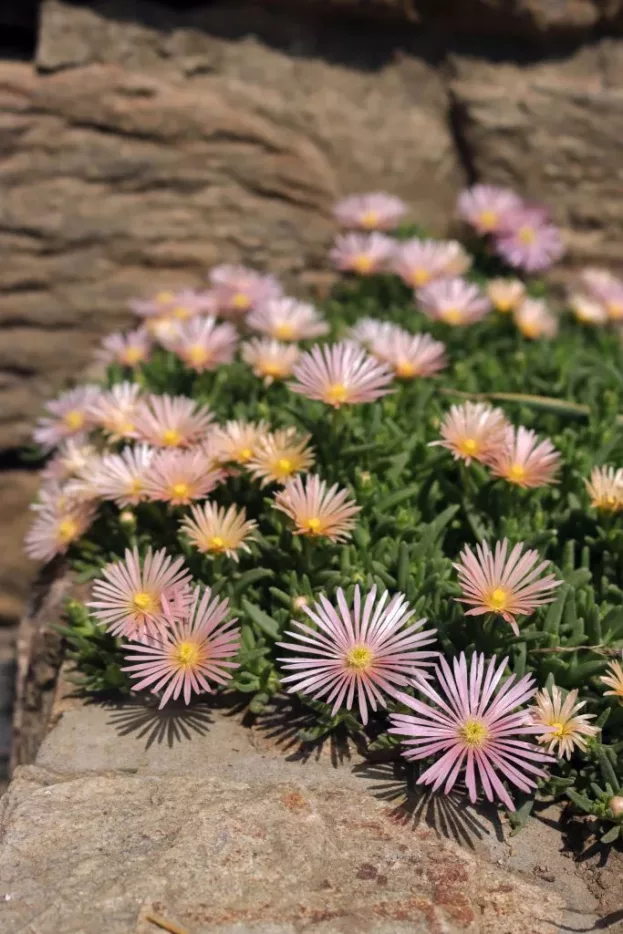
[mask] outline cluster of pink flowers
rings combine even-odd
[[[570,290],[569,297],[569,305],[577,320],[581,323],[587,325],[603,325],[609,323],[617,325],[623,324],[623,279],[615,276],[607,270],[588,267],[581,272],[577,286]]]

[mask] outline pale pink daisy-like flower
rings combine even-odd
[[[604,691],[604,695],[617,697],[622,704],[623,702],[623,666],[617,661],[613,661],[606,667],[607,674],[599,678],[600,681],[612,690]]]
[[[578,714],[586,702],[577,702],[578,690],[569,691],[563,702],[562,691],[554,684],[550,690],[542,689],[535,696],[535,706],[530,708],[534,724],[546,729],[538,738],[539,743],[547,746],[547,751],[560,757],[570,759],[573,751],[576,747],[582,750],[587,749],[587,739],[596,735],[599,731],[598,727],[591,725],[588,721],[595,718],[593,714]]]
[[[164,549],[154,552],[150,547],[143,560],[135,547],[132,551],[126,548],[124,559],[107,565],[102,572],[101,578],[95,581],[92,592],[92,600],[87,603],[96,619],[113,635],[133,639],[156,636],[167,622],[163,604],[163,597],[179,596],[182,602],[187,595],[190,582],[190,573],[184,566],[183,557],[171,558]]]
[[[218,324],[216,318],[210,316],[206,317],[196,317],[181,326],[172,337],[163,339],[164,346],[178,356],[189,367],[198,372],[213,370],[222,365],[231,363],[236,352],[238,341],[238,332],[229,322]]]
[[[497,232],[504,224],[509,213],[522,207],[522,199],[514,192],[506,188],[483,184],[477,184],[462,192],[458,198],[457,209],[460,217],[481,234],[488,234]]]
[[[354,593],[353,607],[349,607],[342,589],[337,589],[336,608],[323,594],[312,607],[300,607],[316,627],[292,619],[294,629],[285,633],[296,642],[281,642],[277,644],[296,653],[293,657],[279,659],[291,674],[281,679],[289,693],[301,692],[332,705],[332,716],[342,707],[350,710],[356,701],[363,724],[368,722],[368,710],[386,706],[384,694],[394,697],[439,653],[422,649],[435,641],[436,630],[421,630],[428,620],[422,619],[409,623],[413,615],[403,594],[397,593],[390,599],[387,591],[377,601],[377,587],[373,587],[363,601],[358,585]]]
[[[288,297],[271,299],[253,310],[246,320],[247,326],[253,330],[260,332],[277,340],[286,342],[306,340],[324,335],[328,332],[329,326],[313,304]]]
[[[201,589],[196,587],[189,605],[164,598],[163,611],[166,624],[148,643],[125,645],[127,665],[122,668],[136,682],[132,688],[137,691],[148,687],[155,694],[164,689],[158,708],[163,708],[170,699],[175,700],[182,694],[185,703],[189,704],[192,694],[212,691],[211,681],[223,686],[230,680],[232,670],[240,666],[234,660],[240,646],[239,631],[236,618],[226,621],[229,610],[229,600],[213,597],[209,586],[201,595]]]
[[[44,408],[45,413],[37,422],[33,437],[36,443],[48,452],[69,438],[77,438],[84,439],[85,434],[94,426],[90,412],[93,403],[97,400],[101,391],[99,386],[87,384],[73,389],[63,393],[55,399],[47,402]]]
[[[71,496],[61,496],[57,501],[44,504],[37,504],[37,514],[27,534],[25,541],[25,551],[31,559],[49,561],[57,555],[65,553],[73,542],[79,539],[90,527],[96,516],[96,507],[92,503],[78,500]]]
[[[499,451],[507,441],[509,426],[503,411],[484,403],[467,402],[461,405],[453,405],[444,418],[440,427],[441,440],[431,442],[429,446],[443,446],[450,451],[455,459],[462,459],[469,465],[472,459],[485,463],[489,462],[493,455]]]
[[[189,450],[176,449],[159,451],[150,464],[145,475],[144,487],[147,498],[153,501],[163,501],[175,505],[186,505],[195,500],[204,498],[220,483],[225,479],[225,471],[218,469],[213,469],[209,458],[201,448],[197,447]]]
[[[211,557],[222,554],[236,561],[240,560],[238,552],[242,550],[249,552],[249,542],[253,540],[257,524],[254,520],[247,520],[245,508],[238,509],[233,505],[226,509],[210,502],[204,504],[193,506],[189,515],[183,519],[180,528],[188,537],[191,543],[201,552]]]
[[[146,498],[146,479],[151,464],[156,453],[154,449],[145,444],[140,444],[133,447],[126,447],[120,454],[108,454],[103,456],[93,473],[92,482],[93,488],[102,499],[114,501],[122,508],[139,503]]]
[[[340,226],[351,229],[392,231],[397,227],[407,210],[406,204],[399,198],[383,192],[374,192],[367,194],[348,196],[336,204],[334,208],[334,215]]]
[[[340,542],[348,539],[355,525],[355,517],[361,508],[350,497],[348,490],[339,488],[337,483],[330,487],[316,475],[309,475],[304,479],[296,477],[285,484],[284,489],[278,492],[275,497],[274,506],[291,518],[295,525],[294,534],[328,538],[331,542]]]
[[[548,222],[541,209],[525,207],[506,215],[503,229],[495,235],[495,250],[510,266],[533,273],[547,269],[562,257],[564,249],[559,228]]]
[[[390,732],[404,737],[405,757],[414,761],[435,756],[437,760],[418,777],[418,784],[432,785],[433,792],[443,787],[445,795],[450,792],[463,768],[470,801],[476,802],[479,783],[488,801],[498,799],[511,811],[515,810],[512,799],[500,779],[504,778],[526,794],[536,787],[536,777],[546,777],[547,773],[537,763],[553,763],[553,757],[525,738],[541,732],[543,728],[533,725],[529,711],[520,707],[535,695],[536,688],[532,675],[526,675],[518,680],[513,673],[499,686],[507,665],[507,658],[499,664],[493,657],[485,668],[485,655],[473,653],[469,666],[462,652],[460,657],[452,659],[452,668],[441,655],[436,672],[440,690],[416,675],[416,687],[431,703],[425,703],[404,693],[400,694],[399,700],[412,709],[416,714],[391,714]]]
[[[140,328],[125,333],[117,332],[108,336],[103,340],[100,348],[97,353],[97,358],[105,363],[115,363],[127,367],[135,367],[149,360],[152,348],[152,340],[147,330]]]
[[[537,607],[551,603],[555,598],[554,590],[562,584],[552,573],[542,578],[538,577],[551,564],[547,560],[541,561],[537,550],[524,550],[524,543],[518,543],[508,555],[508,539],[497,542],[494,552],[486,542],[477,545],[475,553],[466,545],[459,557],[459,563],[455,564],[463,595],[457,601],[473,607],[465,612],[467,616],[491,613],[500,615],[512,628],[515,635],[520,635],[516,619],[517,615],[531,615]]]
[[[262,487],[274,481],[283,484],[296,474],[307,471],[314,464],[314,452],[308,443],[311,438],[310,434],[300,435],[295,428],[291,427],[286,429],[281,429],[258,439],[254,453],[247,466],[253,477],[260,480]]]
[[[215,297],[211,291],[200,291],[193,289],[184,289],[174,292],[158,292],[151,300],[138,300],[131,303],[132,310],[138,315],[147,319],[166,319],[179,322],[185,322],[198,315],[208,315],[214,312],[215,306]]]
[[[222,315],[232,317],[238,317],[246,315],[250,310],[267,301],[282,296],[282,287],[275,277],[263,274],[243,266],[229,265],[220,265],[211,270],[209,277],[212,285],[218,311]]]
[[[520,279],[506,278],[499,278],[488,281],[486,291],[487,295],[493,306],[499,312],[504,313],[508,313],[515,310],[523,300],[526,293],[526,289],[524,284]]]
[[[239,420],[232,420],[215,428],[211,436],[216,454],[216,459],[222,463],[230,463],[247,464],[257,452],[259,444],[269,433],[269,424],[262,420],[256,423]]]
[[[568,300],[570,308],[574,316],[579,323],[589,325],[600,325],[605,324],[608,320],[608,313],[602,302],[595,298],[579,292],[572,292]]]
[[[207,406],[199,404],[192,399],[183,396],[157,395],[151,394],[143,400],[136,413],[135,424],[136,435],[141,439],[157,447],[188,447],[201,442],[205,438],[213,420],[213,415]]]
[[[365,351],[361,346],[351,341],[343,341],[333,345],[316,345],[308,352],[302,355],[293,370],[296,382],[289,384],[291,390],[296,393],[322,402],[335,408],[347,405],[371,402],[392,391],[389,386],[393,377],[390,369]]]
[[[619,512],[623,507],[623,469],[610,466],[594,467],[591,473],[590,479],[585,481],[586,488],[591,498],[591,505],[598,510],[606,512]]]
[[[148,332],[157,343],[166,350],[171,343],[177,339],[183,326],[183,322],[175,319],[162,317],[151,319],[147,322],[147,328]]]
[[[114,440],[135,437],[135,419],[141,400],[141,388],[139,384],[130,382],[122,382],[112,386],[110,390],[102,392],[90,407],[90,415],[95,425],[107,433]]]
[[[543,338],[550,339],[556,336],[559,325],[557,316],[551,312],[545,301],[540,299],[526,298],[521,303],[514,311],[514,320],[517,327],[524,336],[529,339],[536,339]]]
[[[41,472],[42,481],[58,481],[62,482],[78,474],[98,457],[97,449],[91,444],[70,438],[60,446],[54,456],[50,459]]]
[[[390,365],[398,378],[406,380],[429,377],[442,370],[447,366],[447,361],[444,344],[434,339],[430,335],[423,333],[414,335],[395,327],[389,332],[377,338],[370,351],[379,360]]]
[[[255,375],[263,379],[268,386],[274,381],[284,379],[292,375],[294,366],[300,356],[301,350],[294,344],[285,344],[271,338],[255,338],[242,345],[241,353],[243,362],[251,367]]]
[[[443,272],[445,276],[452,277],[462,276],[471,268],[473,261],[472,256],[468,253],[460,242],[455,240],[441,242],[443,262]]]
[[[396,248],[396,242],[389,237],[381,233],[351,233],[338,235],[330,252],[330,260],[339,270],[353,272],[360,275],[373,275],[387,270]]]
[[[504,444],[492,454],[489,464],[495,477],[501,477],[512,483],[525,488],[533,488],[550,484],[555,482],[555,476],[560,466],[560,455],[549,439],[540,440],[535,432],[520,425],[517,429],[509,428]]]
[[[452,326],[463,326],[472,324],[484,318],[492,308],[489,299],[480,290],[478,286],[459,277],[434,281],[417,291],[416,296],[418,303],[426,316],[433,320],[441,321]]]
[[[448,266],[456,256],[456,251],[453,246],[448,251],[448,244],[438,241],[414,238],[397,244],[392,265],[393,271],[398,274],[403,281],[412,288],[421,288],[436,280],[448,276]]]
[[[615,276],[607,270],[603,269],[587,268],[581,273],[581,282],[588,295],[601,303],[609,320],[616,321],[623,319],[623,280]]]
[[[369,352],[373,352],[373,347],[379,342],[391,336],[394,332],[401,333],[407,333],[391,322],[383,321],[369,317],[363,317],[348,331],[348,337],[365,347]]]

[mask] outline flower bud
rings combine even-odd
[[[612,812],[615,818],[623,817],[623,796],[619,795],[610,798],[608,802],[608,807]]]
[[[136,524],[136,518],[134,513],[130,510],[123,510],[119,516],[119,520],[122,525],[128,527],[134,527]]]

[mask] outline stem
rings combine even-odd
[[[150,913],[145,916],[145,920],[172,934],[190,934],[186,929],[155,914]]]
[[[607,657],[618,657],[621,650],[602,644],[596,645],[581,645],[569,647],[561,647],[541,648],[527,649],[532,654],[559,654],[578,651],[579,650],[589,650]]]

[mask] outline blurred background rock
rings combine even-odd
[[[385,188],[411,203],[415,219],[437,234],[447,229],[457,192],[468,182],[480,180],[508,185],[551,206],[568,240],[567,264],[623,265],[623,0],[277,0],[261,2],[161,3],[120,0],[86,3],[3,0],[0,9],[0,639],[0,704],[6,709],[0,735],[0,756],[6,757],[16,625],[28,596],[33,568],[21,553],[29,503],[37,489],[37,476],[20,458],[42,403],[85,372],[102,335],[128,322],[127,299],[175,284],[199,285],[212,263],[240,261],[273,272],[314,292],[326,285],[325,256],[333,232],[331,202],[346,193]]]

